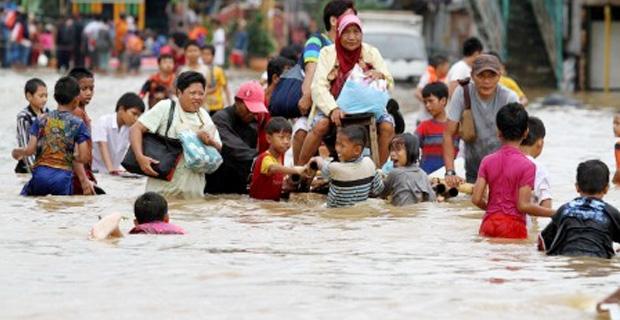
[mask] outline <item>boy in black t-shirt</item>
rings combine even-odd
[[[620,242],[620,212],[615,208],[602,200],[608,190],[610,173],[608,167],[602,162],[598,160],[589,160],[579,164],[577,171],[577,181],[576,188],[580,196],[559,208],[549,225],[539,234],[538,248],[550,255],[581,256],[588,256],[606,258],[612,258],[615,253],[613,249],[613,242]]]

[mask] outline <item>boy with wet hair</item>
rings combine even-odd
[[[36,160],[33,167],[32,178],[21,191],[21,195],[33,196],[56,195],[73,195],[73,186],[72,181],[74,164],[78,162],[85,163],[90,161],[90,154],[87,143],[90,139],[90,135],[83,121],[71,113],[79,105],[80,86],[74,78],[68,77],[63,77],[55,83],[54,98],[58,104],[58,109],[43,115],[35,120],[30,129],[30,137],[27,147],[17,148],[12,151],[13,158],[17,160],[36,154]],[[78,153],[74,154],[77,145]]]
[[[78,107],[74,109],[73,114],[82,120],[90,134],[92,134],[91,125],[92,121],[87,112],[86,107],[90,102],[94,95],[95,83],[94,74],[89,70],[83,67],[75,67],[67,75],[77,80],[80,88],[79,103]],[[75,195],[94,195],[98,193],[105,193],[100,188],[96,188],[97,182],[92,170],[92,140],[88,140],[89,161],[85,163],[76,162],[74,166],[73,187],[73,191]]]
[[[28,102],[28,106],[18,113],[17,118],[17,139],[18,147],[23,148],[27,147],[30,137],[30,128],[38,116],[50,112],[45,106],[48,98],[48,94],[46,85],[41,79],[33,78],[26,82],[24,90],[25,97]],[[31,173],[35,160],[34,156],[30,156],[19,160],[15,168],[15,173]]]
[[[620,242],[620,212],[615,208],[602,200],[609,188],[609,179],[610,173],[608,167],[599,160],[590,160],[578,164],[576,189],[580,196],[560,207],[549,224],[539,235],[538,248],[550,255],[581,256],[587,256],[611,259],[615,254],[612,242]]]
[[[499,150],[485,157],[481,163],[471,200],[474,205],[486,211],[479,230],[480,236],[520,239],[525,239],[528,235],[526,215],[549,217],[555,213],[551,208],[545,208],[531,202],[532,194],[534,187],[536,166],[518,149],[528,132],[528,113],[520,103],[509,103],[500,108],[496,116],[496,121],[499,137],[502,145]],[[488,197],[484,197],[488,192]]]
[[[552,199],[550,187],[549,175],[545,167],[535,160],[542,152],[544,145],[544,140],[546,133],[545,127],[542,121],[536,117],[530,116],[528,119],[528,133],[526,138],[522,142],[520,148],[527,158],[535,164],[536,168],[534,189],[533,190],[533,203],[534,203],[547,208],[552,208]]]
[[[135,227],[129,231],[129,234],[185,234],[185,231],[180,227],[169,223],[168,206],[166,199],[157,193],[153,192],[147,192],[136,199],[134,206],[135,221],[134,219]]]
[[[101,172],[116,175],[124,171],[120,165],[123,160],[129,147],[129,131],[131,126],[136,122],[138,118],[145,110],[145,105],[141,98],[136,94],[132,92],[128,92],[121,96],[117,103],[115,112],[104,116],[94,122],[93,126],[92,139],[94,143],[93,156],[93,169],[97,172]]]
[[[371,196],[377,196],[383,191],[384,185],[381,176],[377,171],[374,162],[368,157],[364,157],[362,153],[367,141],[367,133],[364,127],[357,125],[351,125],[339,129],[337,133],[335,149],[338,154],[339,162],[331,161],[326,161],[319,157],[316,157],[311,160],[316,162],[323,176],[329,179],[329,190],[327,200],[327,207],[342,207],[351,206],[359,202],[365,201]]]
[[[169,54],[163,54],[158,57],[158,72],[150,76],[148,80],[143,85],[140,91],[140,97],[144,97],[148,95],[148,104],[149,110],[158,102],[155,97],[156,90],[159,86],[166,88],[166,97],[172,96],[174,92],[174,83],[175,79],[174,70],[174,57]]]
[[[273,117],[268,123],[266,127],[267,140],[269,144],[269,149],[258,156],[254,163],[252,171],[252,178],[249,191],[250,197],[255,199],[279,201],[282,190],[283,181],[286,175],[298,174],[302,175],[303,167],[298,167],[292,168],[284,166],[284,155],[290,147],[292,128],[291,124],[284,117]]]
[[[448,100],[448,87],[442,82],[434,82],[425,86],[422,91],[423,103],[426,110],[433,118],[421,122],[416,129],[415,134],[418,136],[422,150],[422,156],[420,164],[420,168],[428,174],[430,174],[444,166],[443,151],[443,140],[448,118],[445,110]],[[453,145],[456,154],[458,153],[459,139],[458,135],[452,135]]]

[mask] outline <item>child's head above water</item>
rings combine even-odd
[[[445,114],[445,109],[448,99],[449,94],[449,90],[447,86],[442,82],[434,82],[428,84],[423,88],[422,92],[423,102],[426,109],[435,119]]]
[[[510,103],[503,106],[498,112],[496,116],[496,124],[502,139],[506,142],[521,142],[526,136],[528,129],[528,114],[524,107],[518,103]]]
[[[367,133],[365,128],[359,125],[349,125],[351,126],[342,127],[338,130],[336,138],[336,143],[335,147],[340,161],[353,161],[360,157],[367,142]]]
[[[279,155],[285,153],[289,149],[291,140],[292,131],[292,127],[289,121],[282,117],[273,117],[268,123],[266,127],[267,139],[270,145],[270,149],[275,152]]]
[[[80,87],[78,83],[74,78],[70,77],[62,77],[56,82],[54,90],[54,98],[60,106],[64,106],[72,110],[77,106],[78,102],[78,98],[80,94]]]
[[[41,79],[37,78],[32,78],[26,82],[24,89],[24,93],[29,105],[37,109],[41,110],[45,105],[47,101],[48,97],[47,88],[45,83]]]
[[[162,73],[172,73],[174,69],[174,57],[170,54],[161,54],[157,59],[159,71]]]
[[[414,135],[410,133],[406,133],[404,134],[398,135],[393,138],[390,144],[390,157],[394,164],[394,167],[406,167],[411,165],[417,163],[420,155],[420,146],[419,139]]]
[[[521,146],[525,147],[527,153],[536,158],[541,154],[544,144],[544,140],[546,133],[545,127],[543,122],[538,118],[532,116],[528,118],[528,133],[525,139],[521,142]]]
[[[601,197],[606,194],[608,189],[610,172],[606,164],[599,160],[589,160],[579,164],[577,168],[577,184],[576,182],[577,192],[584,196],[597,196]]]
[[[136,94],[132,92],[127,92],[121,96],[116,105],[116,110],[117,116],[120,121],[122,125],[130,126],[134,124],[137,119],[145,110],[145,106],[143,100]]]
[[[168,205],[166,199],[162,196],[153,192],[146,192],[137,199],[134,204],[135,224],[137,225],[152,222],[168,222]]]
[[[201,55],[201,48],[197,41],[191,40],[192,41],[188,41],[184,47],[184,52],[185,56],[189,63],[198,63],[199,59]]]
[[[212,44],[208,44],[204,46],[203,47],[201,51],[202,59],[204,64],[211,65],[213,62],[215,52],[215,48]]]
[[[85,106],[89,104],[94,94],[94,74],[89,70],[83,67],[75,67],[69,72],[68,76],[72,77],[78,81],[80,88],[80,105]]]

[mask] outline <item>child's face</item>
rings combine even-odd
[[[152,107],[159,102],[159,101],[164,100],[167,98],[166,94],[163,92],[156,92],[153,96],[153,97],[151,101],[152,104],[149,107],[149,108]]]
[[[537,158],[539,157],[542,152],[544,145],[544,139],[540,139],[535,142],[532,157]]]
[[[615,115],[613,121],[613,128],[615,137],[620,137],[620,115]]]
[[[208,65],[212,64],[213,62],[213,53],[208,49],[204,49],[206,50],[202,50],[202,58],[204,63]]]
[[[35,108],[41,110],[45,105],[47,101],[48,97],[47,88],[44,86],[38,86],[37,89],[34,94],[28,93],[26,93],[26,98],[30,105]]]
[[[174,60],[169,58],[165,58],[167,59],[162,59],[159,64],[159,68],[160,72],[165,73],[169,73],[173,72],[174,66]]]
[[[435,118],[445,113],[445,107],[447,102],[446,98],[443,98],[439,99],[435,96],[434,95],[430,95],[427,97],[423,98],[423,102],[426,109],[433,118]]]
[[[390,159],[393,161],[394,167],[405,167],[407,163],[407,157],[406,150],[403,144],[393,143],[391,147],[390,154]]]
[[[94,78],[83,78],[78,81],[80,88],[80,93],[79,98],[80,104],[81,106],[85,106],[89,104],[94,94]]]
[[[449,62],[445,62],[437,66],[436,71],[437,77],[441,79],[442,78],[446,76],[448,72],[450,67],[450,63]]]
[[[351,161],[357,159],[361,154],[362,150],[362,146],[358,145],[354,143],[346,136],[340,133],[338,133],[336,138],[336,142],[335,147],[337,153],[340,161]]]
[[[267,139],[270,145],[278,154],[282,154],[286,152],[290,147],[292,132],[287,132],[281,131],[283,132],[278,132],[268,135],[267,134]]]
[[[130,108],[126,109],[120,108],[118,112],[119,115],[121,120],[122,124],[126,126],[130,126],[134,124],[140,116],[143,113],[137,108]]]
[[[191,45],[193,46],[189,46],[185,51],[185,56],[189,63],[197,63],[200,56],[200,50],[198,47]]]

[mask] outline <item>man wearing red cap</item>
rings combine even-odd
[[[253,159],[257,156],[259,147],[259,136],[258,129],[262,123],[268,121],[268,111],[264,103],[264,92],[260,84],[256,81],[249,81],[242,84],[236,94],[234,104],[215,113],[212,119],[219,131],[222,142],[222,151],[223,163],[217,171],[207,176],[207,186],[204,192],[213,194],[226,193],[236,193],[243,194],[247,193],[247,185]]]

